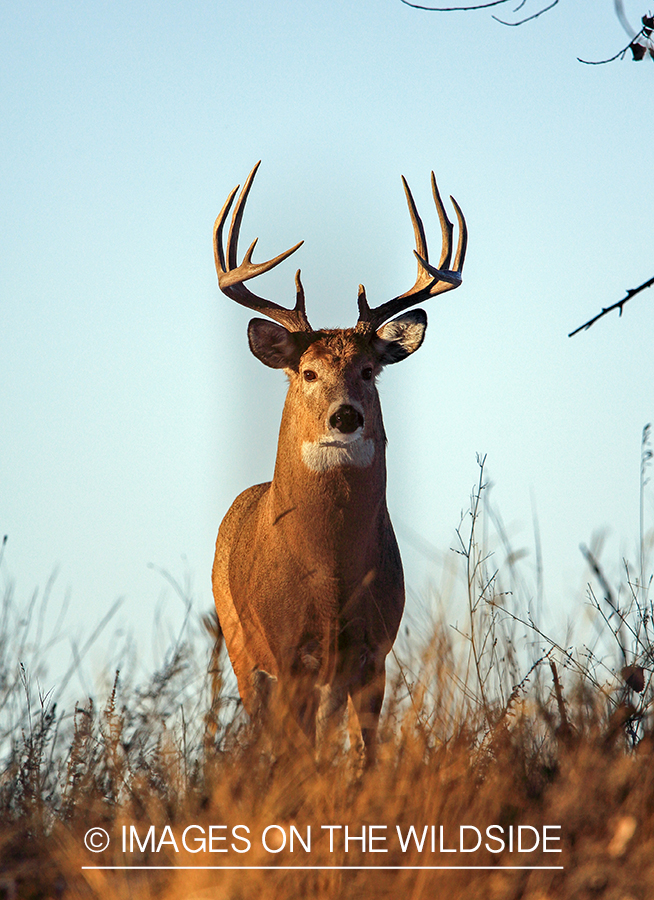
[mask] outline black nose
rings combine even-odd
[[[344,434],[350,434],[357,430],[357,428],[363,427],[364,421],[363,415],[353,407],[349,405],[342,405],[334,412],[329,421],[330,426],[338,430]]]

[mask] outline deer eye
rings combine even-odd
[[[362,370],[361,375],[363,380],[368,381],[372,380],[373,370],[371,366],[367,366]]]
[[[317,380],[317,375],[315,371],[307,369],[308,370],[304,370],[303,375],[305,381],[310,382]]]

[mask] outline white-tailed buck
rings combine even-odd
[[[413,288],[373,309],[369,307],[363,285],[358,290],[359,319],[354,328],[313,330],[307,318],[299,269],[296,275],[296,304],[291,310],[251,293],[245,282],[273,268],[299,248],[299,244],[263,264],[251,262],[256,239],[238,264],[237,246],[242,217],[258,163],[247,179],[234,208],[225,250],[222,231],[239,186],[231,192],[214,226],[215,259],[220,289],[230,298],[274,321],[254,317],[247,326],[250,350],[265,366],[284,369],[290,383],[282,416],[273,481],[248,488],[237,497],[219,528],[213,572],[213,588],[217,612],[244,705],[250,716],[260,715],[273,694],[311,741],[321,743],[331,724],[339,720],[350,696],[357,714],[368,761],[374,759],[377,727],[385,690],[385,661],[396,636],[404,608],[404,583],[401,559],[386,504],[385,434],[376,379],[384,366],[401,361],[420,347],[428,324],[425,312],[419,309],[388,319],[421,301],[460,286],[468,233],[462,212],[452,197],[459,225],[458,244],[451,269],[453,227],[444,209],[432,172],[432,190],[442,229],[442,251],[437,268],[430,264],[423,225],[407,183],[403,181],[415,237],[418,274]]]

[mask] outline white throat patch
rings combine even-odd
[[[363,438],[359,436],[353,440],[339,440],[331,438],[324,438],[313,442],[305,441],[302,445],[302,459],[307,468],[315,472],[324,472],[336,467],[347,466],[354,466],[360,468],[366,468],[371,464],[374,457],[375,447],[373,440]]]

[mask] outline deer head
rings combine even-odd
[[[464,216],[455,200],[451,197],[459,224],[459,237],[451,269],[453,226],[445,211],[433,172],[431,176],[432,191],[442,230],[442,250],[437,268],[430,264],[424,228],[406,179],[402,178],[416,241],[417,277],[411,289],[373,309],[369,307],[363,285],[359,286],[358,300],[359,316],[354,329],[314,330],[307,319],[304,293],[298,268],[295,278],[296,300],[294,308],[286,308],[254,294],[244,283],[277,266],[301,246],[302,241],[267,262],[255,264],[251,259],[257,242],[256,238],[238,264],[238,239],[247,198],[260,163],[256,164],[247,179],[233,209],[225,253],[222,231],[240,186],[233,188],[214,225],[214,252],[220,290],[238,303],[269,318],[251,320],[248,327],[249,346],[254,355],[267,366],[284,369],[291,380],[287,408],[306,411],[302,418],[307,424],[319,423],[300,439],[303,457],[308,468],[318,471],[344,464],[367,467],[374,455],[373,440],[384,440],[374,379],[384,366],[404,359],[422,345],[427,323],[425,311],[418,309],[388,320],[422,301],[460,286],[467,242],[467,230]]]

